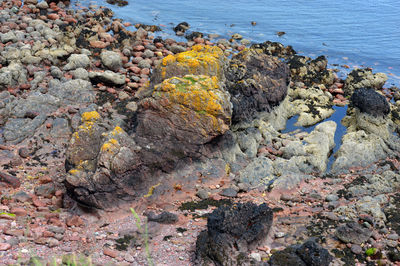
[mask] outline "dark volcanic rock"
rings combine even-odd
[[[333,259],[333,258],[326,249],[323,248],[313,240],[309,240],[301,245],[292,245],[281,251],[274,253],[270,261],[270,266],[280,266],[293,265],[300,266],[304,265],[313,266],[328,266]]]
[[[273,216],[272,211],[266,204],[257,205],[253,203],[240,203],[230,206],[225,205],[213,211],[208,218],[207,231],[203,231],[198,237],[196,245],[196,253],[197,259],[201,262],[213,261],[217,265],[242,265],[250,260],[248,259],[246,253],[260,244],[266,238],[272,223]]]
[[[232,96],[233,112],[232,122],[237,122],[254,118],[258,112],[267,111],[271,111],[274,106],[276,106],[286,97],[290,78],[289,70],[287,65],[276,58],[266,55],[259,49],[247,49],[233,57],[228,68],[226,75],[228,82],[228,89]]]
[[[363,88],[355,90],[351,98],[351,102],[353,106],[358,108],[362,112],[375,116],[383,116],[387,115],[390,111],[390,107],[385,97],[377,92],[372,88]]]
[[[353,223],[348,223],[344,225],[339,226],[336,230],[335,234],[339,239],[345,243],[361,244],[367,241],[372,234],[372,232],[370,229],[363,227],[359,224],[355,222],[351,222]]]

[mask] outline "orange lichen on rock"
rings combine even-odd
[[[173,72],[177,69],[181,72],[182,76],[186,74],[198,74],[205,75],[216,76],[220,79],[224,78],[223,77],[223,66],[226,59],[223,52],[220,48],[214,46],[202,45],[196,45],[192,47],[192,50],[176,54],[177,55],[169,55],[163,58],[160,65],[161,67],[161,78],[163,79],[171,77]]]
[[[205,115],[207,114],[216,117],[221,117],[226,118],[230,117],[230,109],[225,107],[229,104],[229,95],[219,87],[218,78],[201,75],[186,75],[181,78],[177,77],[173,77],[165,80],[154,88],[153,97],[167,98],[170,103],[179,104],[197,112],[197,113]]]
[[[109,140],[102,145],[101,150],[103,152],[112,152],[112,150],[117,149],[119,149],[119,144],[117,140],[115,139],[111,139]]]

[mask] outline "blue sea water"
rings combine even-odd
[[[390,77],[387,86],[400,85],[400,1],[386,0],[293,0],[289,1],[277,0],[240,0],[222,1],[204,0],[200,1],[186,0],[171,0],[167,1],[153,0],[128,0],[128,6],[120,7],[108,4],[103,0],[72,0],[73,4],[78,2],[83,5],[94,4],[106,6],[112,9],[115,13],[115,17],[121,18],[128,22],[161,25],[164,36],[173,35],[172,27],[184,20],[191,25],[191,30],[206,33],[218,34],[225,38],[235,33],[239,33],[253,42],[278,41],[286,45],[292,45],[299,53],[310,56],[327,55],[330,64],[347,65],[351,67],[370,67],[379,72],[385,72]],[[287,33],[279,38],[276,33],[282,31]],[[252,26],[252,20],[258,24]],[[343,69],[343,76],[347,69]]]

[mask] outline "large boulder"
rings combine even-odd
[[[0,91],[7,88],[7,87],[11,87],[26,83],[27,81],[27,71],[21,64],[13,62],[6,67],[1,68],[0,71]]]
[[[154,70],[151,77],[151,84],[156,85],[160,83],[164,80],[173,77],[182,77],[186,74],[216,76],[220,81],[224,82],[224,73],[227,63],[227,59],[221,49],[215,46],[201,45],[194,45],[192,50],[176,54],[177,55],[169,55],[162,59],[159,65]]]
[[[215,76],[211,78],[207,76],[199,75],[187,75],[182,78],[175,77],[167,79],[155,87],[151,96],[144,99],[139,103],[138,118],[138,123],[136,133],[141,142],[146,142],[159,143],[164,151],[172,150],[174,154],[189,155],[194,155],[198,150],[200,146],[225,133],[229,128],[231,120],[231,110],[230,95],[225,91],[220,83]]]
[[[267,111],[271,111],[274,106],[276,106],[286,97],[290,78],[289,70],[286,64],[274,57],[269,56],[263,53],[262,49],[246,49],[233,57],[231,61],[226,75],[227,79],[228,89],[232,96],[233,110],[233,115],[232,119],[234,123],[246,120],[250,120],[254,118],[258,112]]]
[[[362,88],[355,90],[351,98],[351,102],[353,106],[358,108],[362,112],[375,116],[386,116],[390,111],[390,107],[385,97],[377,92],[372,88]]]
[[[344,88],[345,95],[349,96],[352,95],[355,90],[362,88],[372,88],[378,90],[382,89],[383,86],[388,79],[385,73],[377,73],[373,74],[371,69],[365,68],[367,69],[355,69],[349,73],[345,81]]]
[[[248,201],[247,203],[240,203],[229,206],[224,205],[213,211],[208,218],[207,225],[207,231],[201,232],[197,239],[196,248],[196,256],[199,263],[204,263],[213,262],[217,265],[243,265],[250,260],[247,256],[247,253],[264,242],[272,225],[273,215],[272,210],[265,204],[257,205]]]

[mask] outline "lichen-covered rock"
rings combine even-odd
[[[221,49],[215,46],[201,45],[194,45],[192,50],[176,54],[177,55],[169,55],[163,58],[158,66],[154,70],[151,77],[151,84],[155,85],[160,83],[164,80],[173,77],[182,77],[188,74],[199,75],[215,76],[219,81],[223,82],[227,59]]]
[[[277,106],[286,96],[290,79],[289,70],[286,64],[275,58],[267,55],[263,53],[262,49],[246,49],[233,57],[231,61],[226,75],[228,82],[228,89],[232,96],[233,110],[233,123],[254,119],[258,112],[271,111],[273,107]]]
[[[216,77],[211,78],[207,76],[197,75],[187,75],[182,78],[173,77],[165,80],[154,88],[152,96],[144,99],[139,103],[138,118],[138,124],[136,133],[138,137],[146,138],[147,140],[160,143],[168,150],[167,146],[171,146],[175,152],[183,154],[192,154],[197,151],[198,147],[210,141],[214,138],[225,133],[229,129],[231,118],[231,108],[230,97],[218,81]]]
[[[375,116],[386,116],[390,111],[390,107],[385,97],[377,92],[372,88],[361,88],[355,90],[351,97],[351,102],[353,106],[358,108],[362,112]]]
[[[198,237],[196,245],[196,257],[200,265],[205,264],[211,261],[218,265],[244,265],[250,261],[246,254],[252,249],[263,243],[267,236],[272,224],[273,216],[272,210],[264,203],[258,206],[253,203],[248,202],[246,203],[240,203],[229,206],[224,205],[213,211],[208,218],[207,225],[207,231],[203,231]]]
[[[351,96],[356,89],[365,88],[372,88],[376,90],[380,90],[388,79],[385,73],[377,73],[373,74],[371,69],[365,68],[367,69],[356,69],[350,72],[347,77],[343,88],[346,96]]]
[[[84,54],[73,54],[68,58],[67,62],[68,62],[64,67],[63,69],[66,70],[73,70],[79,68],[87,68],[90,64],[90,60],[88,56]]]
[[[332,71],[327,69],[327,59],[323,56],[319,56],[315,60],[305,56],[295,55],[288,60],[288,64],[290,68],[291,73],[291,77],[293,81],[301,81],[307,85],[318,84],[323,84],[328,86],[333,84],[335,77]]]

